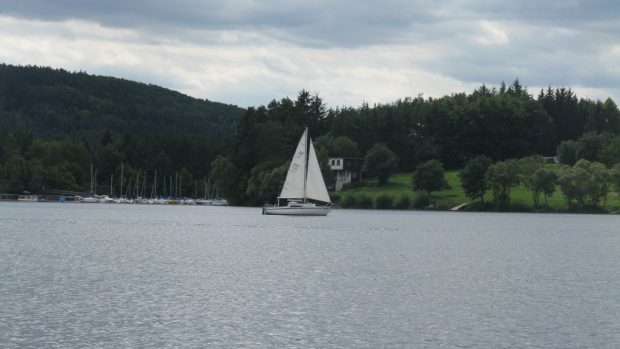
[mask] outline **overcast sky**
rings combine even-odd
[[[318,93],[330,107],[358,106],[362,103],[392,102],[397,99],[420,94],[436,97],[458,92],[471,92],[482,84],[497,86],[502,81],[509,83],[517,77],[535,94],[546,85],[572,87],[580,97],[620,100],[620,2],[613,0],[586,1],[576,0],[551,1],[539,0],[500,1],[484,0],[382,0],[316,0],[310,1],[272,0],[0,0],[0,63],[48,66],[94,74],[120,77],[159,85],[197,97],[246,107],[266,104],[273,99],[295,96],[301,88]]]

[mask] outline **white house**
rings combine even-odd
[[[329,157],[329,163],[331,170],[335,172],[335,191],[340,191],[345,184],[360,182],[362,178],[361,168],[362,170],[363,159],[359,158],[337,157]]]

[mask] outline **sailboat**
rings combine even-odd
[[[263,207],[263,214],[268,215],[300,215],[325,216],[330,212],[331,201],[323,178],[321,172],[315,150],[312,141],[309,136],[307,127],[302,136],[296,149],[283,186],[276,205],[267,205]],[[286,204],[281,205],[282,201]]]

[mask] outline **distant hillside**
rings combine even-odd
[[[30,133],[39,138],[52,139],[63,137],[69,137],[75,140],[86,139],[91,145],[100,143],[106,132],[114,139],[121,139],[125,134],[138,138],[148,135],[156,134],[179,133],[221,138],[232,133],[236,124],[244,110],[236,106],[197,99],[162,87],[110,77],[96,76],[83,73],[72,73],[64,70],[30,66],[16,66],[0,64],[0,128],[3,132]]]

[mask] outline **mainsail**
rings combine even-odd
[[[287,174],[286,179],[279,197],[286,199],[311,199],[324,202],[331,202],[322,175],[314,147],[312,142],[308,136],[308,130],[306,129],[303,134],[297,147]]]
[[[306,173],[306,156],[307,147],[306,142],[308,129],[306,129],[303,134],[293,156],[292,161],[289,167],[287,175],[279,197],[287,199],[295,199],[304,198],[304,185]]]

